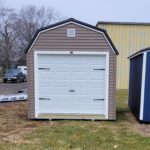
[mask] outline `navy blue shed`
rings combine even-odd
[[[143,122],[150,122],[150,47],[141,50],[138,52],[134,54],[129,57],[130,61],[130,68],[129,87],[129,102],[128,100],[129,107],[138,120],[142,121]]]

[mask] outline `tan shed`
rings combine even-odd
[[[27,82],[28,92],[28,117],[31,119],[83,119],[102,120],[115,120],[116,116],[116,103],[115,99],[116,87],[116,56],[118,52],[113,44],[106,31],[102,29],[99,29],[93,26],[71,18],[70,19],[63,21],[39,30],[37,32],[30,44],[27,50],[28,84]]]

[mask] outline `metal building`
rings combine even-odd
[[[109,35],[114,43],[116,47],[119,52],[119,56],[117,58],[117,89],[128,89],[129,70],[129,63],[127,59],[127,57],[138,51],[140,49],[142,49],[146,47],[149,47],[150,43],[150,23],[139,23],[121,22],[103,22],[101,21],[97,23],[97,27],[101,28],[106,29]]]

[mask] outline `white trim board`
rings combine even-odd
[[[106,106],[105,119],[108,119],[109,115],[108,117],[109,111],[109,52],[89,52],[83,51],[85,52],[77,51],[73,51],[73,54],[70,54],[70,51],[34,51],[34,79],[35,77],[34,81],[35,91],[34,90],[35,94],[35,118],[38,118],[39,112],[38,107],[39,109],[39,103],[38,96],[39,98],[38,91],[38,70],[37,68],[39,67],[36,67],[38,62],[38,55],[41,54],[51,54],[51,55],[55,54],[64,55],[62,54],[73,55],[86,55],[84,54],[89,55],[106,55],[106,83],[105,96]]]
[[[144,99],[145,87],[145,83],[146,69],[147,56],[147,52],[144,52],[143,56],[143,60],[142,73],[142,79],[141,92],[141,96],[140,109],[140,120],[143,120],[144,104]]]
[[[104,33],[104,32],[91,28],[84,25],[82,25],[73,21],[70,21],[68,22],[57,26],[47,29],[44,30],[39,32],[31,45],[28,51],[29,52],[30,51],[37,40],[40,34],[46,32],[57,28],[62,27],[71,23],[72,23],[85,28],[88,29],[89,29],[98,33],[104,34],[103,35],[105,39],[108,43],[112,51],[116,54],[112,46],[108,40],[105,34]]]
[[[106,55],[110,53],[108,52],[94,52],[96,51],[92,52],[92,49],[90,53],[90,51],[74,51],[70,50],[72,51],[34,51],[34,54],[69,54],[70,56],[70,52],[73,52],[73,54],[81,54],[94,55],[98,55],[96,54],[102,55]]]
[[[35,100],[34,98],[35,104],[35,118],[37,118],[39,113],[39,109],[37,108],[39,108],[39,104],[38,97],[39,97],[38,92],[38,67],[35,67],[37,65],[38,57],[37,53],[34,52],[34,87],[35,87],[34,90],[34,96]]]

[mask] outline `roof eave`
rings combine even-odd
[[[97,27],[99,24],[103,24],[116,25],[141,25],[150,26],[150,23],[148,22],[118,22],[104,21],[98,21],[96,25]]]

